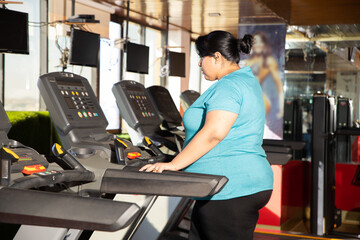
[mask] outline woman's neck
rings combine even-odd
[[[240,69],[239,65],[234,63],[230,63],[232,64],[228,64],[228,65],[223,67],[221,72],[220,72],[218,76],[218,80],[219,80],[225,76],[231,73]]]

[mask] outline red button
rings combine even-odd
[[[43,165],[37,164],[39,165],[31,165],[23,167],[23,171],[21,171],[25,174],[30,175],[34,173],[40,172],[44,172],[46,169]]]
[[[134,159],[142,156],[141,155],[141,154],[137,152],[131,152],[127,154],[127,158],[130,159]]]

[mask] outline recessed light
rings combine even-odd
[[[208,13],[208,16],[211,17],[218,17],[222,15],[218,12],[211,12],[213,13]]]

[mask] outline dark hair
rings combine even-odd
[[[198,37],[195,43],[196,45],[197,51],[200,57],[210,56],[214,56],[215,52],[220,52],[226,60],[236,63],[239,63],[240,59],[240,53],[242,52],[246,54],[250,53],[253,41],[252,35],[247,34],[241,39],[236,39],[231,33],[224,31],[214,31],[206,35]]]

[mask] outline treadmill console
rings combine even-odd
[[[112,90],[116,99],[121,115],[125,120],[130,127],[139,132],[145,136],[151,136],[152,134],[160,129],[161,119],[160,121],[159,115],[152,101],[150,96],[142,84],[134,81],[123,80],[117,83],[113,86]]]
[[[181,126],[182,120],[181,116],[169,92],[165,87],[159,86],[152,86],[148,88],[147,89],[147,90],[152,98],[163,122],[163,126],[169,129],[172,129]]]
[[[8,139],[7,134],[11,127],[10,121],[2,105],[0,107],[0,148],[6,147],[13,152],[18,156],[18,160],[11,162],[11,172],[14,173],[22,172],[26,166],[41,165],[46,168],[48,167],[48,163],[46,159],[33,149],[25,146],[18,142],[14,140]]]
[[[185,112],[199,97],[200,97],[200,93],[196,91],[192,90],[186,90],[180,94],[180,98],[181,100],[182,106]]]
[[[87,79],[72,73],[60,72],[54,72],[56,73],[51,73],[40,76],[38,83],[39,88],[51,115],[54,122],[57,128],[66,134],[71,130],[75,128],[87,128],[91,127],[100,128],[106,128],[108,123],[99,105],[95,95]]]
[[[107,134],[106,129],[108,123],[95,95],[87,79],[73,73],[61,72],[55,72],[42,75],[38,81],[38,86],[63,145],[67,150],[71,148],[80,157],[85,157],[90,156],[94,153],[94,149],[99,149],[105,151],[107,157],[111,157],[111,151],[108,143],[115,139],[113,135]]]

